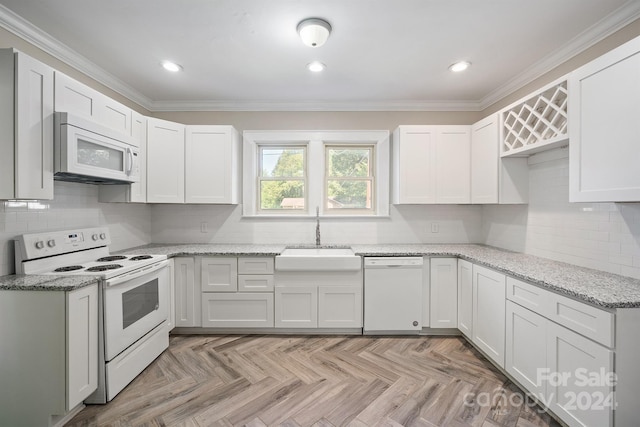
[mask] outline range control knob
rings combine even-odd
[[[44,243],[43,241],[37,241],[35,244],[36,249],[43,249],[45,244]]]
[[[92,240],[97,241],[99,239],[99,235],[97,234],[93,234],[92,236]]]
[[[101,233],[100,235],[100,239],[103,240],[107,239],[106,238],[106,233]]]
[[[51,248],[55,247],[56,245],[55,240],[51,239],[47,241],[47,246]]]
[[[418,326],[419,322],[418,324],[418,321],[413,321],[413,325],[414,327]]]

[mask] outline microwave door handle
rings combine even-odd
[[[133,152],[130,147],[126,147],[126,152],[128,164],[126,171],[127,176],[130,176],[133,168],[134,159]]]

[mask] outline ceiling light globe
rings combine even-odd
[[[321,19],[315,18],[312,18],[301,21],[297,26],[297,30],[304,44],[311,47],[320,47],[326,42],[331,32],[331,25],[327,22]]]

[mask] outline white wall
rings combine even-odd
[[[151,233],[153,243],[172,243],[183,242],[206,243],[264,243],[313,244],[315,240],[315,218],[267,219],[241,218],[242,206],[154,205],[151,215]],[[482,241],[482,206],[433,205],[431,206],[392,206],[390,218],[351,219],[321,218],[322,244],[339,244],[408,243],[476,243]],[[431,233],[431,222],[437,222],[439,233]],[[201,233],[201,222],[206,222],[208,231]]]
[[[108,226],[111,232],[112,242],[110,247],[113,251],[146,244],[150,242],[150,229],[151,207],[147,205],[125,204],[104,204],[98,202],[98,187],[93,185],[55,182],[54,189],[54,200],[25,202],[0,201],[0,275],[14,274],[14,262],[13,239],[20,234],[50,230],[67,229],[79,227]]]
[[[512,250],[632,277],[640,278],[640,203],[568,203],[569,168],[566,150],[554,150],[558,158],[530,165],[530,201],[528,206],[484,206],[483,211],[483,231],[485,244]]]

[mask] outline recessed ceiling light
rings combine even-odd
[[[163,61],[162,64],[163,68],[168,71],[173,72],[178,72],[182,70],[183,68],[182,66],[178,64],[171,61]]]
[[[307,63],[307,67],[310,71],[315,72],[319,72],[323,71],[326,67],[325,64],[322,63],[317,61],[315,61],[308,64]]]
[[[459,61],[449,66],[449,70],[453,72],[459,72],[463,71],[467,69],[471,66],[471,63],[466,61]]]

